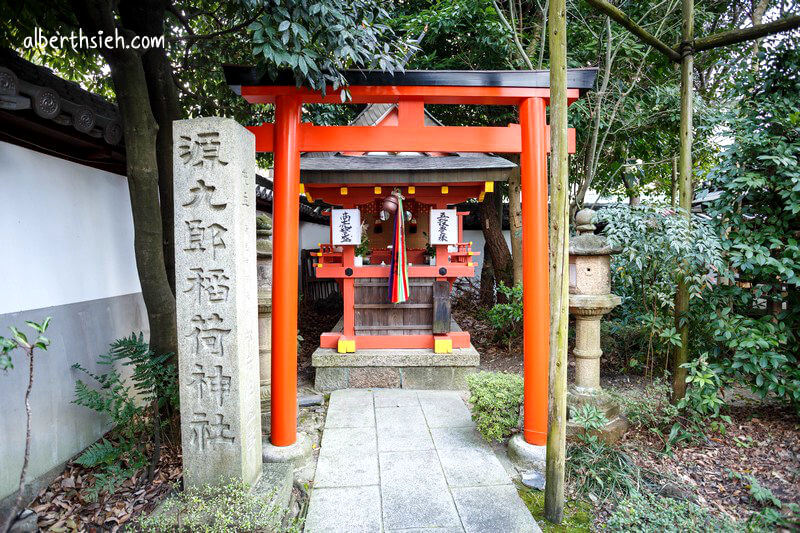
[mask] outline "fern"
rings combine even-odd
[[[97,383],[97,387],[92,387],[82,380],[76,380],[74,403],[108,416],[114,426],[111,439],[104,438],[90,446],[76,459],[77,463],[89,468],[96,468],[94,475],[95,481],[90,490],[90,495],[94,500],[103,492],[113,493],[120,484],[148,465],[148,446],[152,445],[156,458],[158,445],[155,436],[163,424],[159,415],[165,408],[176,408],[178,398],[177,371],[171,361],[172,354],[156,355],[145,341],[143,335],[139,333],[114,341],[107,353],[99,356],[98,363],[110,369],[104,373],[91,372],[77,363],[72,367]],[[118,369],[120,365],[133,367],[129,385],[123,378]]]
[[[85,467],[93,467],[104,464],[107,465],[113,464],[119,457],[119,449],[113,444],[104,438],[99,441],[91,445],[74,461]]]

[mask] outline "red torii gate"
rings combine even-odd
[[[291,73],[283,72],[273,81],[252,67],[224,66],[226,82],[250,103],[275,104],[275,123],[247,128],[256,134],[256,151],[274,153],[272,344],[271,417],[271,443],[276,446],[288,446],[296,442],[297,414],[297,376],[298,228],[301,152],[370,151],[398,152],[410,151],[519,153],[522,190],[523,253],[524,411],[524,438],[529,444],[545,445],[547,436],[550,310],[549,301],[547,153],[549,145],[549,128],[546,121],[546,107],[549,102],[549,71],[413,71],[391,74],[379,71],[345,71],[351,103],[398,103],[398,126],[318,126],[301,122],[301,106],[306,103],[342,103],[340,91],[319,92],[296,87]],[[424,104],[477,104],[518,106],[520,123],[501,127],[428,127],[424,125]],[[570,104],[594,84],[596,69],[568,69],[568,99]],[[575,138],[570,130],[569,151],[574,152]]]

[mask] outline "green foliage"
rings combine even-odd
[[[47,317],[43,322],[39,323],[28,321],[25,322],[37,335],[34,340],[29,341],[27,336],[17,328],[13,326],[9,328],[12,334],[12,338],[6,338],[0,335],[0,370],[7,371],[13,368],[13,360],[11,356],[12,352],[17,349],[23,350],[29,357],[33,356],[34,350],[38,349],[46,351],[51,341],[44,335],[49,325],[51,318]]]
[[[273,502],[275,496],[255,493],[244,483],[234,481],[222,486],[207,486],[191,488],[170,496],[156,512],[138,520],[137,525],[145,532],[187,532],[202,531],[212,533],[234,531],[251,531],[291,533],[299,533],[301,522],[284,517],[284,510]]]
[[[501,441],[511,435],[512,431],[519,424],[519,415],[523,399],[523,378],[517,374],[489,372],[480,372],[467,376],[467,383],[470,393],[470,401],[472,412],[472,417],[476,424],[477,429],[487,441]]]
[[[800,523],[800,507],[796,504],[786,504],[776,497],[769,488],[762,486],[758,480],[752,475],[728,470],[729,478],[742,481],[751,499],[762,508],[759,511],[750,516],[747,523],[749,531],[773,531],[780,528],[795,529]]]
[[[588,498],[595,503],[628,496],[638,490],[643,481],[639,467],[620,449],[607,444],[599,438],[596,431],[608,422],[604,414],[594,405],[584,404],[575,409],[571,416],[572,420],[581,426],[583,430],[578,436],[579,441],[570,443],[567,448],[566,469],[566,480],[575,493]]]
[[[627,419],[632,426],[646,429],[664,439],[664,428],[670,428],[678,417],[678,408],[670,402],[671,388],[670,384],[663,380],[657,379],[647,384],[643,389],[621,393],[609,391],[621,407]]]
[[[662,380],[656,380],[632,394],[611,393],[620,404],[631,425],[646,429],[661,439],[665,451],[670,452],[674,446],[690,443],[707,437],[710,432],[725,433],[727,424],[731,422],[730,417],[723,412],[725,402],[723,396],[725,381],[724,373],[720,366],[709,362],[706,353],[684,365],[687,370],[687,389],[685,397],[675,405],[670,402],[671,386]]]
[[[496,335],[499,340],[507,344],[509,351],[515,340],[518,340],[522,333],[523,303],[523,292],[521,283],[511,288],[501,282],[497,289],[499,293],[505,296],[506,302],[496,304],[488,311],[487,316],[490,323],[495,330]]]
[[[370,245],[368,229],[368,225],[364,222],[361,227],[361,240],[359,244],[354,251],[355,256],[362,257],[366,257],[370,252]]]
[[[411,45],[400,38],[388,24],[389,15],[378,0],[355,0],[347,2],[308,2],[304,0],[284,0],[280,2],[248,0],[244,3],[254,7],[263,6],[262,14],[248,26],[253,44],[253,54],[274,78],[281,67],[293,70],[297,85],[309,84],[313,89],[324,90],[328,84],[336,89],[347,84],[340,71],[345,68],[358,67],[388,71],[403,70],[402,60]]]
[[[643,494],[635,492],[620,502],[605,525],[605,529],[609,531],[644,533],[649,533],[654,531],[676,533],[683,533],[688,531],[709,533],[724,532],[734,533],[742,530],[738,526],[725,519],[716,516],[694,503],[651,494]]]
[[[98,364],[109,367],[106,373],[93,373],[76,363],[73,367],[94,380],[100,387],[91,387],[81,380],[76,381],[74,403],[108,416],[114,428],[111,440],[105,438],[91,445],[76,459],[77,463],[87,467],[98,467],[95,473],[95,483],[89,490],[89,498],[96,499],[103,492],[113,493],[119,484],[149,464],[150,460],[148,453],[152,446],[157,446],[161,430],[166,424],[159,414],[178,406],[177,370],[169,361],[172,354],[154,355],[141,334],[115,340],[111,345],[108,353],[99,356]],[[133,366],[130,378],[132,385],[127,385],[116,366]]]
[[[647,205],[635,207],[617,206],[604,209],[597,214],[598,221],[606,224],[605,232],[610,244],[622,250],[612,258],[612,272],[614,292],[622,297],[622,305],[612,313],[607,328],[611,334],[632,335],[631,352],[623,355],[629,367],[643,369],[648,376],[654,374],[657,363],[666,361],[671,348],[680,344],[673,316],[674,295],[679,281],[685,282],[689,286],[690,300],[690,328],[694,331],[707,325],[706,305],[700,305],[709,298],[714,280],[726,272],[722,254],[722,245],[714,227],[700,217],[692,217],[691,223],[677,210],[663,206]]]
[[[742,68],[737,71],[729,96],[733,103],[722,124],[730,141],[710,175],[711,186],[721,194],[709,211],[719,223],[724,249],[739,283],[719,287],[718,291],[727,308],[713,316],[714,336],[719,348],[714,355],[728,373],[750,384],[752,389],[763,396],[773,394],[800,407],[800,346],[797,335],[800,325],[800,155],[800,78],[800,51],[786,39],[764,47],[758,58],[758,69]],[[761,316],[767,300],[778,310],[777,317]]]

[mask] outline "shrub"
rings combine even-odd
[[[522,332],[523,304],[523,292],[521,283],[511,288],[501,282],[498,288],[498,292],[506,297],[507,302],[494,305],[487,313],[487,317],[490,323],[495,330],[496,337],[507,345],[509,351],[515,339],[519,338]]]
[[[89,490],[89,497],[96,500],[101,492],[113,493],[122,482],[149,465],[147,478],[149,482],[159,458],[162,431],[167,422],[160,415],[166,411],[175,409],[178,402],[177,368],[170,362],[171,354],[157,355],[152,352],[140,333],[113,342],[108,353],[99,356],[98,364],[110,367],[110,371],[100,374],[93,373],[76,363],[73,367],[99,383],[99,388],[92,388],[81,380],[76,381],[74,403],[108,416],[114,427],[111,439],[104,438],[88,447],[75,461],[87,467],[99,467],[95,474],[95,483]],[[132,387],[127,385],[115,365],[118,363],[124,366],[133,366]]]
[[[650,533],[654,531],[682,533],[687,531],[698,532],[735,532],[743,530],[730,521],[716,516],[694,503],[651,494],[633,493],[618,504],[604,527],[609,531]]]
[[[762,509],[751,515],[747,522],[748,531],[774,531],[780,529],[792,530],[797,528],[800,523],[800,508],[797,504],[785,503],[776,497],[769,488],[762,486],[754,476],[728,470],[729,478],[740,480],[748,491],[750,499]]]
[[[283,509],[274,503],[269,504],[265,502],[274,502],[272,495],[264,495],[251,492],[248,486],[241,482],[232,482],[222,486],[207,486],[191,488],[169,497],[157,511],[150,515],[139,519],[137,524],[144,532],[184,532],[203,531],[208,532],[253,531],[295,533],[300,532],[300,525],[297,520],[285,519]]]
[[[730,417],[723,412],[725,402],[722,393],[725,382],[724,372],[717,364],[709,363],[706,353],[693,361],[683,365],[687,370],[687,389],[685,397],[675,405],[670,402],[671,386],[661,380],[656,380],[634,394],[611,393],[619,401],[627,418],[632,425],[646,429],[662,439],[665,450],[669,452],[673,446],[705,438],[709,431],[724,433]]]
[[[37,338],[29,340],[26,334],[15,327],[10,327],[12,338],[6,338],[0,335],[0,370],[6,372],[14,367],[12,353],[20,351],[28,358],[28,380],[24,400],[26,420],[25,447],[23,457],[23,462],[20,474],[17,495],[6,515],[0,521],[0,531],[5,532],[9,529],[13,520],[17,518],[17,511],[21,506],[26,486],[26,476],[31,454],[31,408],[30,397],[34,381],[35,355],[37,350],[46,351],[51,341],[44,335],[49,325],[51,318],[47,317],[42,323],[26,321],[27,325],[33,330]]]
[[[671,427],[678,415],[677,407],[670,402],[671,385],[661,378],[647,384],[643,389],[638,389],[632,394],[618,393],[614,391],[608,391],[619,403],[627,419],[632,426],[643,428],[663,436],[662,432],[663,428]]]
[[[728,95],[733,103],[722,124],[730,141],[709,176],[712,187],[719,193],[708,212],[716,221],[731,268],[737,273],[739,283],[719,287],[730,310],[714,318],[716,340],[720,345],[718,360],[731,375],[749,384],[754,391],[762,395],[773,394],[800,409],[800,346],[797,333],[800,329],[800,233],[798,227],[800,208],[800,100],[796,97],[800,89],[800,48],[779,40],[763,47],[757,60],[761,68],[744,67],[737,70]],[[765,312],[772,316],[762,317]]]
[[[726,274],[721,242],[713,225],[700,217],[693,216],[690,223],[677,209],[666,206],[651,205],[607,207],[597,214],[598,221],[606,224],[605,230],[609,243],[623,250],[612,257],[612,272],[614,292],[621,296],[623,304],[611,314],[608,327],[615,333],[623,333],[626,338],[620,343],[632,351],[624,355],[629,367],[643,369],[646,375],[653,375],[659,363],[667,361],[670,350],[681,343],[674,321],[673,303],[678,281],[684,281],[689,287],[691,305],[689,318],[693,344],[690,348],[696,353],[708,334],[696,331],[708,329],[708,306],[697,305],[709,297],[714,279]]]
[[[472,406],[472,416],[478,430],[487,441],[501,441],[511,435],[512,431],[519,424],[519,414],[523,399],[523,379],[519,375],[507,373],[481,372],[467,376],[467,382],[470,393],[470,402]]]

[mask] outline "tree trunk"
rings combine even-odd
[[[484,252],[485,256],[484,261],[490,260],[497,285],[501,282],[508,286],[513,286],[513,261],[502,231],[502,224],[499,217],[501,216],[496,206],[497,198],[496,193],[487,193],[480,205],[480,219],[485,241]]]
[[[181,118],[181,113],[177,90],[173,77],[173,69],[163,47],[154,47],[145,51],[142,57],[151,110],[158,127],[156,140],[160,203],[163,233],[163,244],[166,272],[173,294],[175,293],[174,236],[173,161],[173,121]],[[140,35],[159,36],[164,35],[164,16],[168,2],[161,0],[145,0],[133,2],[129,1],[121,3],[121,20],[125,26]]]
[[[157,126],[152,113],[142,59],[132,48],[100,49],[110,68],[124,130],[129,191],[135,234],[134,239],[136,263],[143,297],[148,315],[150,331],[150,347],[158,354],[177,353],[177,335],[174,297],[167,278],[164,256],[162,219],[159,195],[159,181],[156,147]],[[116,16],[111,12],[111,4],[101,0],[74,0],[76,14],[84,31],[93,34],[101,30],[106,34],[114,34]],[[124,29],[121,35],[130,35]]]
[[[681,215],[690,219],[692,194],[692,158],[693,126],[693,53],[692,44],[694,37],[694,0],[683,0],[682,7],[683,18],[682,27],[681,60],[681,112],[678,191],[679,189],[679,205],[684,211]],[[681,345],[674,348],[672,367],[673,374],[672,401],[676,402],[685,396],[687,370],[681,366],[688,361],[689,340],[688,319],[689,298],[688,287],[681,276],[678,281],[674,304],[675,325],[681,339]]]
[[[169,283],[174,295],[175,292],[174,233],[173,154],[173,121],[178,120],[181,116],[176,87],[172,79],[172,68],[162,48],[154,48],[144,55],[143,60],[148,86],[151,108],[158,127],[156,141],[159,191],[163,233],[163,245],[165,266]]]
[[[509,220],[513,267],[513,280],[515,286],[522,283],[523,260],[522,245],[522,217],[520,170],[518,166],[517,168],[513,169],[508,178],[509,200]],[[513,156],[506,157],[519,165],[519,154],[513,154]]]
[[[483,258],[483,263],[481,272],[479,300],[481,306],[486,308],[494,306],[495,301],[495,279],[490,259],[485,254]]]
[[[550,165],[550,208],[549,223],[550,245],[550,355],[548,431],[546,461],[545,518],[554,523],[561,523],[563,519],[564,496],[567,382],[567,356],[569,277],[568,273],[569,215],[567,124],[567,69],[566,0],[551,0],[549,17],[550,23],[549,37],[550,55],[550,115],[551,148]]]

